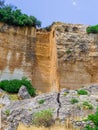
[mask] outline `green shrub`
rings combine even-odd
[[[8,108],[6,111],[5,109],[5,113],[8,117],[10,114],[10,110]]]
[[[91,105],[90,103],[86,101],[84,102],[83,103],[83,108],[86,109],[93,109],[92,103]]]
[[[62,95],[66,96],[68,96],[66,95],[70,92],[64,92],[64,94]]]
[[[72,103],[70,104],[74,104],[79,102],[79,100],[75,98],[72,98],[70,102]]]
[[[92,127],[89,125],[88,124],[85,128],[85,130],[98,130],[98,107],[95,113],[95,114],[88,115],[88,120],[92,121],[92,122],[94,125],[94,127]]]
[[[98,130],[98,127],[94,126],[96,127],[90,127],[92,126],[88,125],[83,129],[86,130]]]
[[[87,33],[92,33],[97,34],[98,32],[98,25],[94,25],[96,26],[90,26],[86,29]]]
[[[43,104],[45,101],[46,100],[42,99],[38,101],[39,104]]]
[[[52,125],[53,121],[53,117],[52,110],[48,109],[47,110],[43,110],[34,114],[33,123],[34,125],[39,126],[43,126],[47,127]]]
[[[25,86],[26,86],[26,87],[28,91],[31,96],[35,96],[36,94],[36,90],[32,85],[31,81],[30,80],[26,80],[28,79],[24,77],[23,79],[22,77],[21,84]]]
[[[7,80],[2,80],[0,83],[0,88],[6,91],[6,92],[13,93],[18,93],[19,90],[22,85],[24,85],[27,89],[29,93],[31,96],[35,96],[36,91],[35,87],[34,89],[30,81],[25,78],[24,78],[20,80],[19,79]]]
[[[51,25],[44,28],[45,29],[48,31],[51,31]]]
[[[79,90],[76,92],[80,95],[88,95],[88,92],[86,90],[82,89],[80,90]]]
[[[94,125],[98,127],[98,108],[95,113],[95,114],[88,115],[88,120],[91,120],[94,124]]]
[[[67,52],[65,53],[70,54],[71,52],[71,50],[69,49],[65,51]]]
[[[98,98],[96,98],[96,102],[98,102]]]
[[[0,11],[0,22],[2,22],[6,23],[10,25],[21,26],[32,26],[36,27],[36,26],[40,27],[41,26],[41,22],[38,20],[33,16],[29,16],[25,14],[22,13],[21,10],[16,8],[16,7],[9,5],[5,5],[3,0],[3,3],[1,0]]]

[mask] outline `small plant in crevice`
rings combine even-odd
[[[64,94],[62,95],[66,96],[68,96],[66,95],[70,92],[64,92]]]
[[[80,95],[88,95],[88,92],[86,90],[82,89],[78,90],[77,89],[77,93]]]
[[[5,109],[5,113],[8,117],[10,114],[10,110],[8,108],[6,111]]]
[[[96,98],[96,102],[98,102],[98,98]]]
[[[32,111],[32,109],[30,108],[27,110]]]
[[[65,51],[67,52],[65,53],[70,54],[71,52],[71,50],[69,49]]]
[[[53,26],[50,25],[42,29],[46,29],[47,31],[51,31],[51,27]]]
[[[38,101],[39,104],[43,104],[45,101],[46,100],[42,99]]]
[[[53,111],[50,109],[46,109],[48,110],[43,110],[34,114],[33,120],[33,124],[36,126],[43,126],[48,127],[52,125],[53,123]]]
[[[84,101],[82,105],[83,105],[83,109],[88,109],[92,110],[93,109],[93,105],[90,103],[86,101]]]
[[[81,108],[81,104],[77,104],[77,107],[80,111],[82,107]]]
[[[74,104],[79,102],[79,100],[75,98],[73,98],[70,100],[71,104]]]

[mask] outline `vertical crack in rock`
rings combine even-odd
[[[60,97],[60,93],[58,93],[57,96],[58,107],[57,112],[57,118],[59,118],[59,111],[61,107]]]

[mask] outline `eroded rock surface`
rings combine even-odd
[[[87,34],[86,31],[87,26],[86,25],[76,24],[71,24],[57,23],[55,24],[56,42],[57,50],[58,62],[58,66],[60,81],[60,88],[66,88],[75,89],[80,88],[83,86],[87,86],[93,84],[98,83],[98,35],[96,34]]]
[[[19,122],[22,122],[23,124],[30,125],[32,124],[33,116],[36,112],[47,109],[49,109],[53,110],[53,118],[56,119],[58,106],[59,106],[57,102],[57,93],[48,93],[50,94],[46,94],[40,95],[36,97],[31,99],[27,99],[19,101],[16,101],[12,103],[8,106],[3,108],[2,111],[2,122],[6,122],[7,120],[8,126],[5,126],[9,129],[7,130],[12,130],[11,128],[15,129],[16,130],[16,128]],[[42,104],[38,103],[41,101],[39,100],[44,100],[44,103]],[[5,113],[8,111],[9,111],[9,114]]]
[[[96,88],[97,89],[98,89],[98,85],[93,85],[84,88],[80,88],[85,90],[89,93],[86,95],[80,95],[76,92],[79,90],[73,90],[63,89],[58,93],[54,93],[42,94],[34,98],[17,101],[12,102],[10,105],[6,106],[2,109],[2,121],[4,125],[5,123],[3,122],[7,122],[8,126],[6,126],[8,129],[9,130],[12,128],[16,130],[17,127],[19,122],[21,122],[26,125],[32,125],[33,117],[35,113],[40,111],[43,110],[49,109],[53,110],[53,119],[55,120],[59,118],[61,123],[63,124],[69,117],[73,124],[78,126],[79,125],[79,121],[75,121],[75,117],[81,118],[82,119],[87,116],[87,115],[95,112],[98,105],[98,92],[94,93]],[[82,103],[87,102],[92,105],[92,109],[91,109],[87,106],[82,105],[84,104]],[[78,100],[78,102],[76,103],[72,103],[71,101],[73,98]],[[80,125],[82,126],[83,121],[80,121]],[[45,101],[42,103],[40,103],[41,100]],[[86,125],[86,123],[83,124]]]
[[[61,90],[60,95],[61,109],[60,107],[59,113],[59,117],[62,123],[66,120],[65,119],[72,117],[70,118],[73,120],[78,117],[82,119],[83,118],[87,116],[89,114],[95,112],[98,105],[98,91],[95,91],[98,89],[98,85],[91,85],[93,86],[84,87],[86,88],[82,88],[80,89],[87,90],[88,94],[86,95],[80,95],[76,92],[79,90],[69,90],[68,92],[68,89],[65,89]],[[87,102],[93,106],[93,109],[90,109],[83,105],[84,102]],[[72,105],[71,101],[73,99],[77,99],[78,101],[77,103],[73,103]]]
[[[0,108],[5,105],[7,106],[10,105],[11,101],[10,97],[9,96],[6,92],[1,89],[0,90]]]
[[[31,80],[34,87],[43,92],[58,91],[62,88],[69,88],[74,89],[93,84],[98,83],[98,35],[96,34],[87,34],[86,31],[87,26],[86,25],[78,24],[68,24],[57,22],[52,25],[50,30],[42,29],[28,28],[26,27],[22,28],[9,26],[5,24],[1,23],[0,24],[0,75],[1,79],[0,80],[7,79],[19,78],[20,79],[24,76],[25,76]]]
[[[27,90],[25,86],[21,86],[18,93],[18,97],[22,99],[27,99],[31,98],[31,97]]]

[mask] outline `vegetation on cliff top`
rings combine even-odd
[[[96,26],[89,26],[86,30],[88,34],[91,33],[97,34],[98,32],[98,25],[94,25]]]
[[[2,22],[6,23],[10,25],[21,26],[28,26],[32,27],[30,26],[36,27],[40,27],[41,25],[41,21],[37,20],[37,18],[33,16],[29,16],[25,14],[22,13],[20,9],[17,9],[17,7],[10,5],[6,5],[4,1],[5,0],[0,0],[0,22]]]

